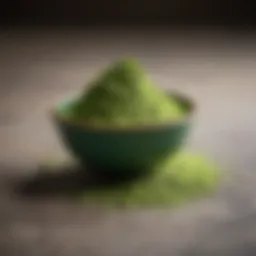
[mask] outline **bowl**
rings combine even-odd
[[[181,106],[186,111],[186,115],[178,121],[172,121],[162,124],[135,126],[127,128],[119,127],[95,127],[89,124],[75,122],[67,118],[67,114],[72,107],[76,103],[76,99],[64,100],[53,109],[53,118],[60,136],[68,149],[78,161],[87,166],[89,170],[97,171],[103,174],[118,176],[135,175],[147,172],[156,163],[167,155],[174,155],[184,144],[189,134],[192,122],[191,118],[194,111],[194,104],[189,98],[177,93],[168,93],[171,97],[175,97]]]

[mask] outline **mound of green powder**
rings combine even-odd
[[[206,195],[214,190],[218,184],[219,173],[215,165],[208,159],[196,154],[180,153],[175,156],[177,157],[166,158],[165,162],[157,166],[154,175],[143,178],[132,183],[115,187],[107,187],[84,192],[80,194],[80,199],[91,202],[105,205],[111,207],[121,206],[130,207],[137,206],[142,207],[149,206],[153,207],[158,206],[162,207],[163,206],[171,207],[198,197]]]
[[[90,124],[103,126],[107,125],[124,126],[158,124],[178,119],[184,116],[185,112],[176,99],[171,97],[159,88],[152,82],[138,62],[131,60],[122,60],[115,63],[107,69],[95,80],[91,82],[89,90],[84,92],[77,101],[70,114],[72,119],[85,122]],[[196,154],[191,154],[180,152],[174,157],[172,155],[154,167],[150,175],[122,185],[98,187],[93,189],[87,189],[83,187],[79,194],[79,198],[83,201],[97,203],[112,207],[121,206],[137,206],[141,207],[148,206],[173,206],[207,194],[212,191],[218,185],[218,172],[214,164],[206,158]]]
[[[91,124],[118,125],[129,125],[152,124],[164,122],[177,119],[184,115],[184,111],[176,100],[168,95],[156,86],[152,82],[138,62],[129,59],[118,61],[104,71],[95,81],[91,82],[89,90],[87,91],[81,96],[72,112],[72,119],[83,120]]]

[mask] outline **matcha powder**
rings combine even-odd
[[[115,63],[101,74],[98,79],[91,82],[89,90],[80,96],[70,114],[72,119],[98,126],[112,125],[115,126],[128,126],[139,125],[160,124],[183,117],[186,111],[179,104],[177,100],[164,92],[155,85],[146,74],[139,64],[133,60],[122,60]],[[218,185],[218,173],[213,163],[207,159],[199,155],[180,152],[173,156],[172,154],[163,161],[152,167],[152,175],[118,186],[103,187],[92,190],[85,189],[79,192],[79,197],[86,201],[98,202],[105,205],[112,206],[172,206],[211,192]]]
[[[74,119],[83,120],[91,124],[108,125],[116,125],[120,126],[135,125],[152,124],[165,122],[177,119],[184,115],[183,110],[176,100],[168,95],[156,86],[153,83],[139,64],[133,60],[122,60],[117,62],[109,68],[104,71],[98,78],[90,84],[89,91],[84,93],[77,102],[72,114]]]

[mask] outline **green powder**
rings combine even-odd
[[[173,99],[155,85],[150,79],[139,64],[133,60],[122,60],[115,63],[101,74],[98,79],[97,79],[90,84],[90,89],[81,96],[73,110],[72,117],[74,119],[83,120],[91,124],[118,125],[133,125],[159,123],[177,119],[184,115],[184,111],[175,99]]]
[[[107,187],[84,192],[80,194],[79,198],[83,200],[101,204],[112,207],[125,206],[137,206],[141,207],[146,206],[168,206],[170,207],[187,201],[199,196],[205,195],[214,190],[218,183],[218,171],[215,165],[210,161],[208,159],[196,154],[180,153],[173,158],[168,159],[156,168],[154,175],[147,177],[132,183],[115,187]]]
[[[168,95],[156,86],[152,82],[138,63],[132,60],[123,60],[117,62],[112,66],[106,70],[94,81],[90,85],[90,89],[80,97],[71,114],[71,118],[77,120],[87,122],[94,125],[115,125],[122,126],[164,123],[171,120],[176,120],[182,117],[185,112],[176,100]],[[218,174],[214,165],[207,159],[199,155],[193,154],[187,154],[182,152],[173,157],[173,156],[158,164],[153,170],[152,175],[136,181],[117,186],[96,188],[92,190],[85,189],[79,192],[79,198],[85,201],[97,202],[111,207],[118,206],[172,206],[183,202],[198,196],[204,195],[212,191],[218,183]]]

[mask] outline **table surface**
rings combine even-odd
[[[0,35],[0,100],[1,104],[0,113],[0,255],[10,256],[23,255],[48,255],[99,255],[110,256],[163,255],[181,256],[194,255],[226,255],[239,256],[256,255],[256,176],[255,172],[256,160],[256,117],[255,113],[256,81],[256,57],[255,38],[252,34],[236,31],[193,31],[131,30],[127,31],[101,30],[94,31],[62,30],[47,30],[37,31],[21,29],[2,31]],[[217,193],[209,197],[174,210],[153,209],[149,210],[104,210],[96,207],[71,202],[62,198],[48,198],[33,200],[18,196],[13,191],[18,181],[36,172],[38,164],[46,159],[65,159],[67,154],[60,143],[46,111],[59,100],[82,90],[86,83],[105,65],[124,54],[139,57],[147,67],[158,84],[167,89],[178,89],[194,98],[198,106],[194,129],[188,144],[189,149],[202,152],[211,157],[221,166],[227,177]]]

